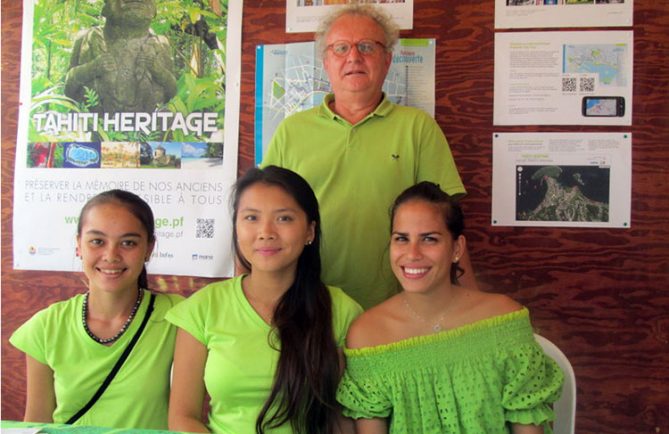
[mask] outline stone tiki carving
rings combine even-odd
[[[80,102],[84,101],[85,87],[95,90],[99,97],[99,105],[91,109],[100,113],[135,112],[152,112],[160,105],[170,100],[176,94],[176,81],[171,48],[167,39],[151,31],[150,24],[156,14],[155,0],[106,0],[102,13],[106,20],[103,27],[96,26],[83,31],[77,36],[73,49],[65,84],[65,95]]]

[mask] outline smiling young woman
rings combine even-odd
[[[407,189],[396,198],[391,213],[390,261],[392,270],[402,286],[402,292],[362,314],[351,327],[346,342],[346,371],[338,391],[338,400],[344,407],[344,414],[355,419],[358,434],[398,433],[417,434],[438,432],[461,433],[542,433],[553,417],[551,405],[559,396],[562,383],[562,373],[553,360],[545,356],[534,338],[528,310],[504,295],[487,293],[460,285],[458,279],[463,273],[457,263],[465,250],[464,223],[461,208],[433,182],[422,182]]]
[[[340,417],[335,396],[342,366],[340,349],[349,325],[362,309],[339,288],[327,286],[321,281],[320,245],[320,219],[317,200],[309,184],[293,171],[273,166],[262,169],[251,169],[237,181],[233,194],[233,238],[238,261],[250,272],[241,276],[209,285],[169,312],[167,318],[179,327],[175,357],[174,376],[170,405],[170,429],[182,431],[228,433],[282,433],[327,434],[345,431],[347,426]],[[201,420],[205,391],[209,394],[211,410],[205,423]]]
[[[88,284],[88,292],[52,305],[36,314],[11,335],[10,342],[27,355],[27,398],[25,420],[33,422],[50,422],[123,428],[166,429],[169,389],[169,375],[177,329],[164,319],[165,312],[183,299],[180,295],[154,294],[149,291],[145,264],[149,259],[155,243],[153,214],[148,204],[134,194],[123,190],[110,190],[93,197],[81,210],[77,232],[77,249]],[[100,388],[118,363],[120,367],[105,390]],[[91,398],[103,390],[96,400]]]

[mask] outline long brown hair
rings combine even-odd
[[[273,316],[273,327],[280,340],[280,353],[272,389],[256,421],[256,434],[264,434],[265,430],[275,428],[289,422],[294,432],[298,434],[333,434],[336,420],[336,391],[339,379],[339,360],[332,325],[332,305],[329,292],[321,279],[320,242],[320,218],[317,199],[309,184],[297,174],[287,169],[271,166],[262,169],[252,168],[236,182],[233,197],[233,239],[238,261],[252,272],[251,264],[241,254],[236,233],[236,221],[240,198],[244,191],[256,183],[262,183],[279,187],[292,196],[306,215],[309,223],[315,222],[315,236],[311,244],[305,246],[298,260],[295,280],[279,301]]]

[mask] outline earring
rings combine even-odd
[[[308,246],[312,244],[313,240],[309,240],[304,244]]]
[[[456,256],[453,260],[453,263],[458,263],[459,259],[460,258]]]

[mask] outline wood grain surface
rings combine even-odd
[[[469,194],[463,203],[468,225],[466,232],[478,278],[487,290],[506,293],[530,308],[536,330],[557,344],[566,354],[575,368],[578,386],[577,433],[669,433],[669,173],[669,31],[669,1],[635,0],[634,59],[632,228],[628,229],[525,228],[491,227],[492,132],[560,131],[577,132],[630,131],[630,127],[492,127],[493,97],[494,4],[493,0],[415,0],[414,30],[401,32],[403,37],[433,37],[437,39],[436,88],[436,118],[447,136]],[[7,339],[14,329],[42,307],[82,291],[80,276],[72,273],[17,271],[12,269],[12,209],[20,60],[21,1],[2,1],[2,419],[19,419],[23,412],[25,388],[23,355],[9,345]],[[255,48],[257,44],[308,41],[313,34],[285,34],[285,0],[247,0],[244,5],[243,19],[239,170],[240,174],[253,165]],[[203,278],[152,276],[153,288],[189,294],[210,281]]]

